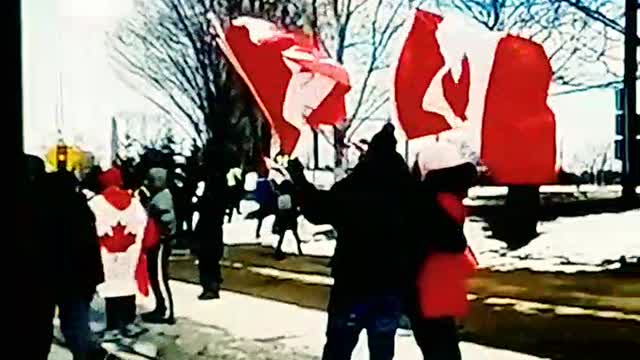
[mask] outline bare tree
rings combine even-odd
[[[219,52],[209,33],[208,13],[212,12],[225,22],[238,15],[254,15],[266,18],[288,26],[300,19],[300,11],[293,1],[257,0],[252,1],[232,0],[138,0],[135,4],[135,14],[122,22],[112,38],[113,59],[124,81],[138,91],[192,136],[200,147],[205,148],[208,144],[225,153],[225,158],[232,159],[235,154],[257,155],[262,145],[261,141],[268,133],[249,93]],[[242,162],[247,159],[237,158],[232,162]]]
[[[593,183],[599,183],[603,182],[600,178],[605,171],[612,170],[613,166],[612,145],[610,141],[602,141],[604,142],[586,144],[582,150],[574,156],[573,163],[576,164],[576,170],[579,172],[588,174]]]
[[[135,13],[123,21],[111,37],[113,60],[123,80],[154,104],[162,112],[194,137],[194,149],[202,153],[192,158],[202,162],[196,171],[198,178],[205,181],[205,193],[199,204],[200,215],[208,220],[204,223],[202,238],[217,244],[222,244],[222,228],[227,195],[226,172],[232,167],[243,164],[250,165],[268,151],[269,129],[248,90],[223,57],[210,35],[208,13],[214,13],[226,26],[231,19],[241,15],[257,16],[271,20],[284,26],[290,26],[299,22],[301,11],[294,0],[136,0]]]
[[[623,40],[623,2],[616,0],[437,0],[441,8],[454,8],[470,16],[487,29],[501,31],[509,31],[543,44],[552,62],[555,83],[569,87],[569,91],[573,91],[612,86],[620,82],[622,77],[622,63],[621,52]]]
[[[408,12],[426,1],[410,0],[311,0],[310,12],[313,27],[318,30],[326,51],[340,63],[346,64],[351,70],[353,88],[350,95],[347,117],[343,123],[334,129],[334,139],[328,141],[333,144],[336,154],[336,167],[341,168],[345,165],[344,161],[351,139],[362,123],[378,115],[389,103],[392,95],[388,86],[383,77],[391,68],[391,49],[400,30],[408,19]]]
[[[189,134],[185,134],[180,131],[176,131],[176,126],[174,121],[164,114],[151,114],[122,112],[117,114],[114,118],[117,122],[119,129],[123,129],[126,137],[145,146],[156,148],[162,145],[169,136],[175,140],[176,144],[176,151],[179,152],[183,150],[177,149],[177,145],[185,145],[181,147],[188,148],[191,146],[192,139]],[[182,130],[182,128],[177,129]]]

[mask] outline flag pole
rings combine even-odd
[[[638,164],[638,160],[640,150],[638,146],[639,140],[638,121],[636,104],[637,60],[637,50],[639,45],[637,27],[637,18],[638,4],[637,0],[625,0],[625,46],[624,69],[624,88],[625,92],[624,105],[625,122],[624,123],[624,151],[625,155],[623,161],[623,198],[634,200],[638,198],[635,187],[639,184],[640,172],[640,167]]]

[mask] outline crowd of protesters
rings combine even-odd
[[[26,277],[38,281],[29,291],[27,298],[32,302],[28,322],[37,326],[31,327],[35,345],[25,350],[27,359],[47,359],[53,338],[53,320],[57,307],[61,330],[74,360],[100,357],[98,342],[110,342],[137,337],[147,330],[137,322],[138,314],[145,323],[174,323],[173,302],[168,284],[168,260],[171,250],[171,242],[176,230],[172,198],[166,184],[167,169],[151,168],[143,185],[138,189],[126,188],[121,171],[116,167],[103,171],[95,167],[85,173],[82,180],[73,172],[63,169],[46,174],[44,161],[35,156],[25,154],[23,198],[19,219],[26,230],[25,251],[34,260]],[[105,300],[106,330],[96,335],[90,331],[89,322],[90,305],[96,296]]]
[[[320,190],[306,180],[303,167],[298,160],[278,161],[283,176],[279,182],[264,176],[256,181],[255,198],[260,207],[254,214],[258,221],[256,237],[260,236],[262,221],[269,215],[276,215],[272,232],[280,237],[274,255],[284,260],[283,239],[292,230],[300,255],[302,242],[297,232],[298,218],[302,214],[310,223],[332,225],[339,235],[331,264],[334,281],[330,296],[324,360],[349,360],[363,330],[367,330],[370,359],[391,360],[394,355],[395,336],[403,316],[408,316],[416,341],[426,359],[460,360],[456,319],[465,315],[467,310],[465,281],[475,269],[476,261],[467,245],[462,227],[465,216],[462,201],[475,180],[475,166],[456,154],[456,150],[437,142],[419,152],[411,169],[397,152],[393,126],[389,124],[373,137],[355,169],[329,190]],[[26,154],[24,200],[20,214],[26,234],[25,249],[35,260],[28,273],[42,285],[30,289],[30,298],[39,299],[28,316],[33,324],[35,344],[26,359],[46,359],[52,342],[52,320],[57,306],[62,333],[74,359],[89,359],[95,348],[89,326],[89,308],[95,294],[104,299],[106,306],[106,331],[99,335],[102,341],[117,341],[121,338],[134,338],[145,332],[142,322],[171,324],[175,322],[168,270],[172,246],[178,229],[167,168],[150,167],[141,183],[128,187],[118,166],[104,171],[94,166],[80,181],[73,172],[61,171],[46,174],[43,160]],[[242,172],[237,170],[227,175],[228,192],[223,205],[211,206],[221,198],[205,187],[198,209],[200,217],[219,221],[199,221],[193,235],[201,241],[197,251],[203,300],[218,298],[222,279],[219,262],[223,255],[222,230],[225,214],[231,218],[240,211],[239,203],[244,193]]]

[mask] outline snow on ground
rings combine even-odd
[[[483,230],[484,223],[478,219],[469,219],[465,225],[465,232],[472,247],[475,251],[481,265],[497,270],[510,270],[524,268],[540,271],[561,271],[565,272],[586,271],[596,271],[619,266],[613,262],[624,256],[631,261],[640,257],[640,209],[617,214],[601,214],[567,218],[561,218],[548,222],[542,222],[539,226],[540,236],[524,247],[515,251],[509,251],[503,242],[488,238],[489,232]]]
[[[170,285],[173,293],[178,324],[190,323],[213,329],[220,329],[229,334],[236,340],[228,342],[224,346],[232,347],[245,346],[247,339],[263,343],[275,342],[288,349],[316,357],[321,355],[325,339],[327,316],[326,312],[301,307],[271,300],[263,299],[226,291],[221,291],[221,299],[213,301],[198,301],[197,296],[201,290],[199,286],[180,282],[172,281]],[[504,350],[463,342],[460,346],[464,360],[540,360],[540,358]],[[417,360],[422,358],[412,336],[399,333],[396,337],[396,359],[409,360]],[[366,332],[363,332],[352,357],[353,360],[368,360],[367,339]],[[67,350],[54,344],[49,360],[70,360],[71,356]],[[189,343],[182,343],[177,346],[189,347]]]
[[[559,218],[549,222],[542,222],[539,226],[540,236],[524,247],[515,251],[509,251],[503,242],[489,238],[491,232],[484,230],[485,224],[480,218],[468,218],[465,227],[465,233],[480,262],[480,266],[504,271],[516,269],[531,269],[537,271],[560,271],[565,272],[588,271],[597,271],[618,266],[616,262],[624,255],[630,262],[640,257],[640,210],[632,210],[617,214],[599,214],[576,217]],[[277,236],[269,234],[275,217],[271,216],[264,220],[260,239],[254,238],[258,220],[248,220],[236,215],[233,222],[225,225],[225,243],[231,245],[236,244],[259,244],[269,247],[275,247],[278,240]],[[298,231],[303,241],[302,250],[306,255],[323,256],[332,256],[335,248],[335,242],[321,235],[313,235],[331,229],[326,225],[316,226],[300,217]],[[297,247],[293,235],[288,231],[282,248],[286,253],[297,254]],[[242,214],[246,214],[258,208],[255,202],[243,201],[241,205]]]
[[[264,219],[260,234],[260,238],[256,239],[255,234],[258,223],[258,219],[245,219],[246,215],[258,209],[258,204],[253,201],[241,201],[240,211],[243,215],[234,214],[234,218],[232,222],[224,225],[224,242],[229,245],[250,244],[261,244],[265,246],[271,246],[275,247],[277,245],[278,237],[270,232],[273,226],[275,219],[274,214]],[[298,222],[298,232],[303,242],[303,250],[306,254],[322,256],[332,256],[335,245],[335,241],[326,241],[326,237],[317,234],[332,230],[330,225],[315,225],[308,222],[301,216]],[[285,252],[296,253],[297,251],[296,241],[291,232],[288,232],[285,237],[283,248]]]
[[[586,185],[551,185],[541,186],[540,189],[541,193],[569,193],[574,194],[578,192],[583,193],[588,193],[597,195],[600,194],[608,194],[611,196],[619,196],[622,191],[622,186],[618,185],[611,185],[603,186],[584,184]],[[502,196],[506,196],[509,187],[503,186],[480,186],[469,189],[469,198],[493,197]],[[638,192],[640,192],[640,188],[637,188]]]
[[[67,349],[55,344],[53,344],[51,348],[51,351],[48,358],[50,360],[72,360],[72,354]]]
[[[326,326],[327,316],[325,312],[269,300],[223,291],[220,300],[204,302],[195,300],[200,290],[198,286],[177,282],[172,282],[177,317],[183,317],[196,322],[225,329],[235,336],[257,340],[278,339],[284,345],[312,355],[321,355],[325,338],[324,333]],[[461,347],[464,360],[533,360],[538,358],[513,352],[495,349],[470,343],[462,343]],[[422,358],[412,337],[397,335],[396,340],[396,359],[410,360]],[[369,359],[366,344],[366,332],[362,333],[359,344],[353,354],[352,360]]]

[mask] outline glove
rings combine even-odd
[[[293,158],[295,159],[290,159],[287,164],[287,171],[291,177],[291,178],[294,183],[298,183],[306,180],[304,173],[304,167],[301,162],[297,159]]]

